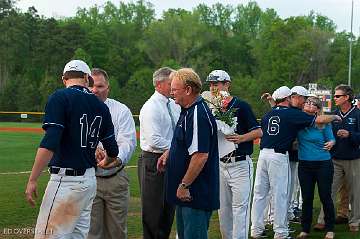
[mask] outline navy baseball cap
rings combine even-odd
[[[208,76],[206,80],[208,82],[231,82],[230,76],[229,75],[226,71],[222,70],[213,70]]]

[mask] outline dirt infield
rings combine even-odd
[[[27,132],[38,133],[42,133],[45,131],[41,128],[33,128],[17,127],[0,127],[0,133],[1,131],[6,132]]]

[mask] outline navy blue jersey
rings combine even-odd
[[[229,103],[228,109],[235,108],[237,109],[235,113],[235,115],[237,119],[237,124],[235,132],[238,134],[242,135],[250,132],[251,131],[261,127],[257,121],[255,116],[250,106],[247,102],[241,100],[236,97],[233,97],[233,98]],[[236,154],[236,155],[240,156],[241,155],[251,155],[253,152],[253,141],[247,141],[249,142],[244,142],[237,145]]]
[[[297,149],[295,150],[291,148],[289,151],[289,160],[292,161],[297,162],[299,161],[298,156],[298,151]],[[302,111],[301,109],[296,107],[291,107],[296,110]],[[292,144],[293,146],[293,143]]]
[[[219,208],[219,161],[217,135],[217,128],[215,119],[204,100],[200,96],[193,105],[188,108],[183,108],[176,126],[170,149],[169,159],[167,163],[166,178],[166,198],[169,203],[204,210],[215,210]],[[193,200],[189,202],[181,202],[176,196],[177,189],[187,171],[192,155],[197,152],[200,153],[208,153],[208,158],[201,172],[190,186],[189,190]]]
[[[336,159],[350,160],[355,159],[359,159],[360,157],[360,110],[354,105],[348,112],[342,113],[339,109],[334,112],[342,118],[342,122],[333,122],[332,125],[334,135],[336,140],[336,144],[334,146],[331,151],[332,156]],[[337,132],[340,128],[349,131],[350,135],[348,138],[340,138],[337,136]]]
[[[45,115],[43,125],[43,129],[46,131],[54,127],[61,130],[59,141],[59,146],[50,150],[54,151],[54,157],[49,161],[49,166],[55,166],[64,168],[83,169],[96,167],[95,152],[99,140],[103,143],[104,147],[110,157],[116,157],[118,153],[118,149],[114,135],[114,129],[108,107],[86,88],[81,86],[73,86],[68,88],[59,90],[54,93],[49,97],[45,110]]]
[[[276,106],[262,118],[261,123],[263,134],[260,145],[260,149],[266,148],[273,149],[277,152],[285,153],[291,149],[292,143],[295,139],[299,130],[303,129],[314,124],[316,116],[310,115],[303,112],[299,110],[287,107],[281,106]]]

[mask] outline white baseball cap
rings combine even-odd
[[[291,92],[294,94],[300,95],[303,96],[309,96],[309,93],[307,89],[302,86],[293,86],[295,87],[291,88]]]
[[[275,100],[283,99],[290,96],[292,93],[290,89],[286,86],[281,86],[281,87],[275,90],[272,95],[272,98]]]
[[[91,75],[91,71],[89,67],[84,61],[80,60],[72,60],[66,64],[63,71],[63,75],[65,72],[72,71],[79,71],[88,74],[90,77]]]
[[[229,75],[226,71],[222,70],[213,70],[208,76],[206,80],[208,82],[231,82],[231,80]]]

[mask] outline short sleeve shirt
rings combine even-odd
[[[215,210],[219,208],[219,163],[216,121],[204,100],[200,96],[190,108],[183,108],[176,126],[170,149],[170,155],[167,163],[166,178],[166,198],[169,203],[204,210]],[[190,202],[181,202],[176,196],[177,189],[187,171],[192,155],[196,153],[208,153],[208,158],[202,170],[196,179],[190,186],[189,190],[193,200]]]
[[[235,113],[235,114],[237,121],[236,131],[235,132],[241,135],[244,134],[248,133],[251,131],[261,127],[259,123],[258,123],[254,114],[249,104],[246,102],[237,98],[238,97],[233,97],[229,104],[229,109],[233,108],[237,109]],[[244,142],[237,145],[236,154],[237,155],[251,155],[253,152],[253,141],[247,141],[249,142]]]
[[[60,145],[55,151],[53,158],[49,161],[49,166],[54,166],[66,168],[81,169],[96,167],[95,150],[99,141],[103,141],[114,137],[114,129],[108,107],[86,88],[81,86],[73,86],[68,88],[59,90],[52,94],[49,98],[45,108],[45,114],[43,124],[43,129],[46,130],[50,127],[60,127],[62,130]]]
[[[262,118],[261,125],[263,132],[263,136],[261,140],[260,147],[262,149],[264,148],[275,149],[275,151],[284,152],[291,150],[292,143],[295,139],[298,132],[306,127],[311,126],[315,123],[316,116],[310,115],[296,109],[280,106],[276,106]]]

